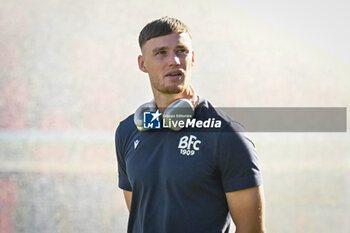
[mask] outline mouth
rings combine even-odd
[[[180,70],[174,70],[176,71],[172,71],[165,74],[165,78],[175,80],[177,80],[182,78],[184,73]]]

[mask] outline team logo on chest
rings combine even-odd
[[[188,156],[192,156],[196,153],[195,152],[199,150],[199,144],[201,144],[201,141],[196,139],[198,138],[197,137],[192,135],[188,136],[184,136],[179,140],[178,149],[180,149],[180,154]]]

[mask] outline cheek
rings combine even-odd
[[[157,70],[159,70],[162,66],[162,62],[159,60],[153,59],[152,61],[147,63],[148,67],[148,69]]]
[[[162,70],[163,70],[161,66],[159,65],[151,64],[153,65],[149,65],[148,67],[148,71],[149,75],[153,77],[154,78],[161,75],[162,74]]]

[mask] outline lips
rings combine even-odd
[[[171,71],[165,74],[165,78],[172,79],[180,79],[183,75],[183,71],[179,70],[174,70],[172,71]]]

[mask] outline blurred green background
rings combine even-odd
[[[127,212],[121,192],[118,188],[114,141],[114,132],[119,122],[134,112],[138,106],[152,98],[147,76],[137,69],[138,33],[146,23],[162,16],[176,17],[185,22],[192,30],[196,62],[193,75],[193,85],[199,94],[219,107],[349,107],[350,47],[349,16],[350,4],[346,1],[249,1],[183,1],[176,1],[48,0],[0,0],[0,233],[48,233],[102,232],[125,233],[127,224]],[[269,233],[309,233],[350,232],[350,158],[350,137],[348,133],[249,133],[256,145],[263,173],[266,199],[266,224]]]

